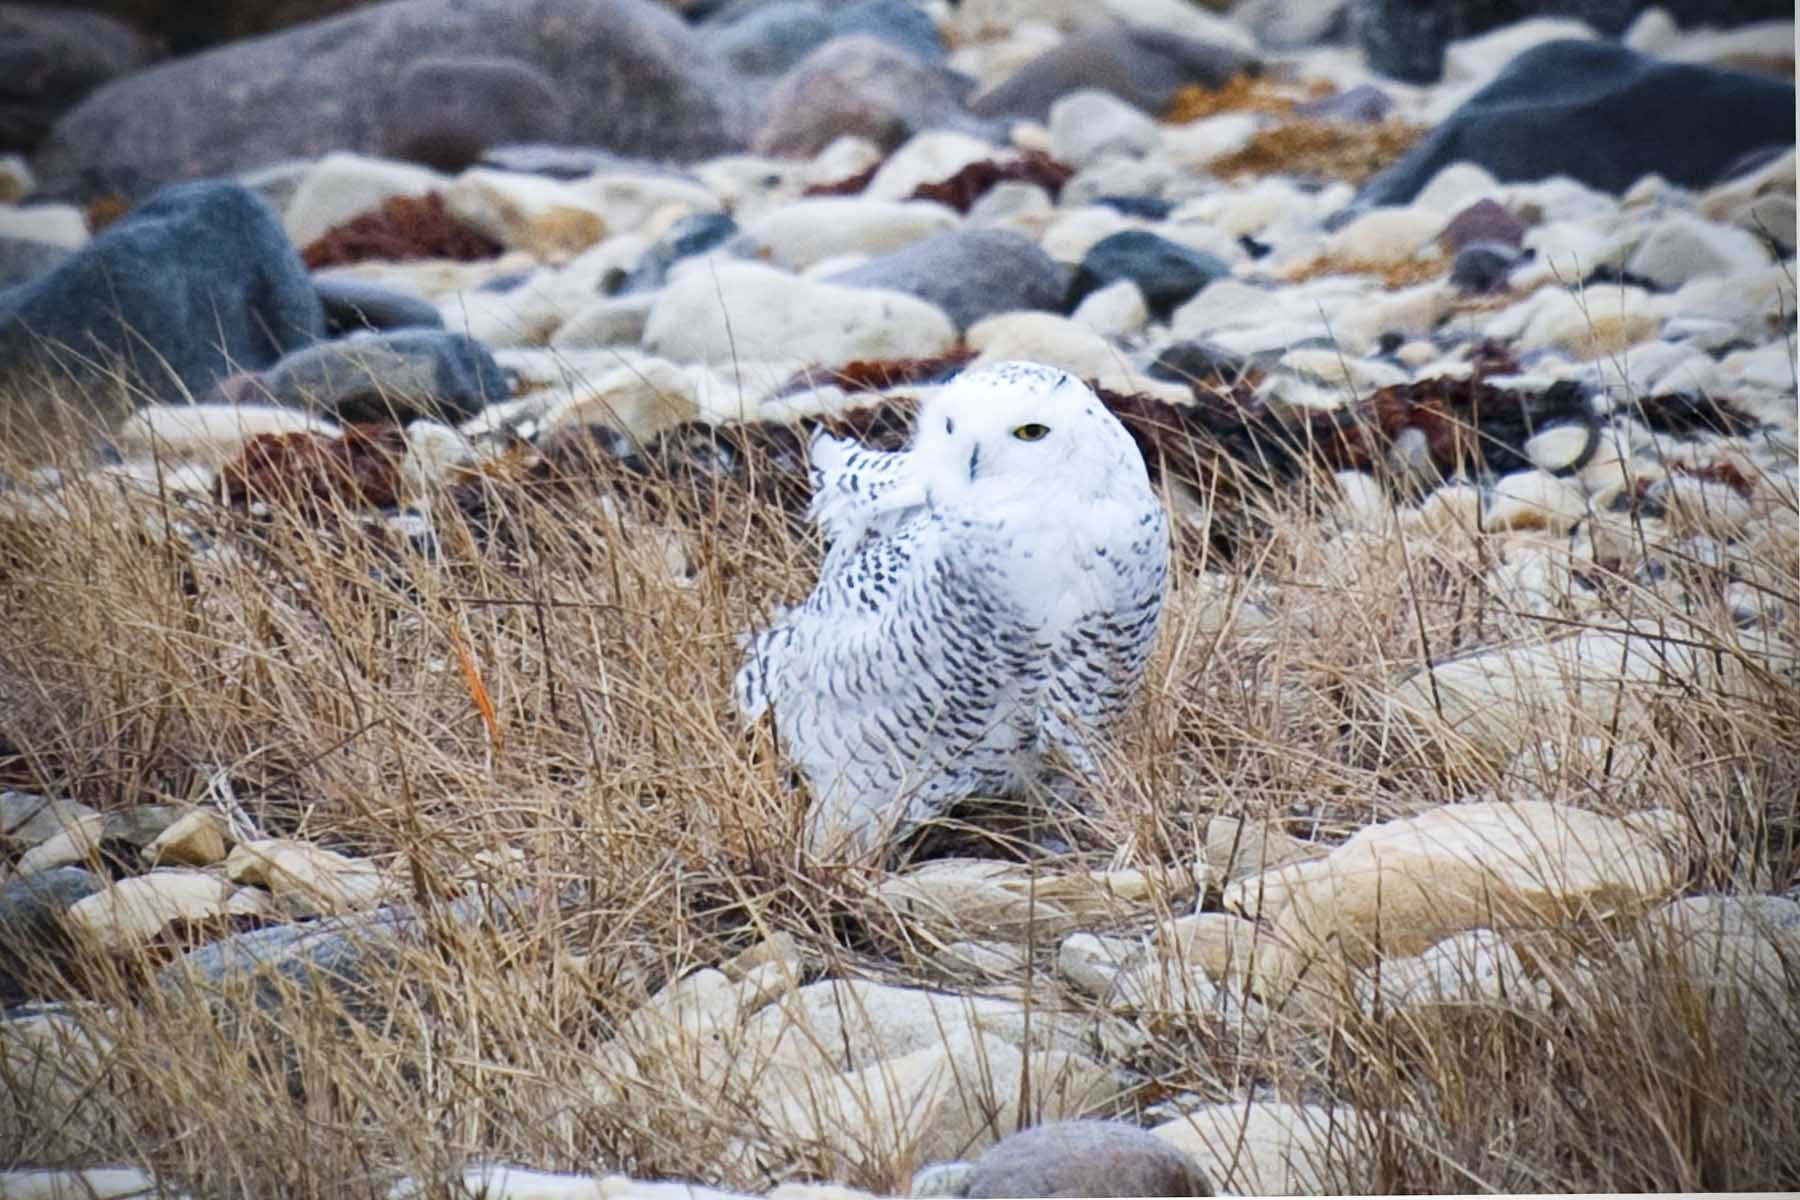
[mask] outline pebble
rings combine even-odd
[[[817,198],[796,201],[745,225],[742,237],[748,249],[768,262],[797,271],[842,254],[885,254],[957,228],[958,215],[947,207],[928,201],[895,202],[853,198]]]
[[[885,149],[894,149],[914,134],[930,129],[972,124],[961,106],[960,87],[938,66],[927,63],[881,40],[862,33],[830,39],[815,49],[776,84],[767,101],[763,121],[751,144],[758,153],[775,157],[804,158],[817,154],[842,135],[866,137]]]
[[[1064,95],[1051,106],[1048,116],[1052,153],[1057,159],[1078,168],[1090,166],[1110,158],[1143,156],[1159,144],[1160,132],[1156,122],[1139,109],[1108,92],[1095,89],[1084,89]]]
[[[359,334],[319,344],[286,356],[266,373],[262,382],[275,403],[345,421],[404,419],[421,416],[458,420],[475,414],[488,404],[511,396],[511,386],[487,347],[463,334],[431,329],[413,329],[384,333]]]
[[[1014,1133],[1000,1140],[974,1160],[958,1194],[971,1199],[995,1197],[1211,1196],[1212,1184],[1194,1160],[1168,1142],[1136,1126],[1116,1121],[1054,1121]]]
[[[198,923],[222,921],[232,884],[208,872],[183,869],[162,869],[117,881],[109,887],[72,905],[62,918],[66,928],[84,944],[103,951],[121,953],[144,945],[158,937],[166,926],[177,921]]]
[[[314,276],[314,286],[324,311],[327,333],[339,335],[365,330],[377,331],[401,328],[443,328],[443,318],[437,307],[420,297],[398,290],[350,278]]]

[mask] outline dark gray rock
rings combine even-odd
[[[1230,274],[1230,266],[1215,256],[1184,246],[1144,230],[1125,230],[1102,239],[1091,248],[1076,271],[1070,287],[1067,303],[1071,309],[1090,293],[1122,279],[1130,279],[1137,283],[1152,314],[1165,319],[1173,309],[1211,282]]]
[[[1562,173],[1599,190],[1618,194],[1650,171],[1688,188],[1709,185],[1742,153],[1768,144],[1795,141],[1794,85],[1747,73],[1652,59],[1606,41],[1570,40],[1542,44],[1518,56],[1491,82],[1457,108],[1400,161],[1368,182],[1357,196],[1358,207],[1408,203],[1442,167],[1461,160],[1478,164],[1504,182],[1538,180]]]
[[[61,915],[76,902],[103,889],[105,881],[90,871],[75,867],[58,867],[0,884],[0,1009],[46,994],[45,987],[60,965],[68,960],[73,948],[60,922]]]
[[[464,335],[441,330],[419,329],[355,335],[311,346],[286,357],[265,374],[264,383],[274,403],[317,411],[345,421],[408,420],[418,416],[457,422],[510,395],[508,379],[485,346]]]
[[[1481,293],[1498,290],[1504,286],[1511,271],[1520,263],[1522,256],[1517,248],[1504,242],[1479,240],[1466,243],[1455,252],[1450,275],[1450,283],[1470,293]]]
[[[1154,378],[1183,383],[1213,379],[1236,380],[1251,366],[1249,359],[1215,343],[1203,340],[1184,340],[1167,346],[1147,368],[1147,373]]]
[[[257,0],[253,3],[235,3],[222,0],[78,0],[85,7],[100,10],[129,23],[167,44],[174,53],[186,53],[223,43],[256,36],[335,14],[349,8],[367,4],[369,0]]]
[[[818,5],[807,0],[780,0],[758,7],[729,22],[706,28],[707,42],[719,56],[737,70],[751,76],[775,76],[789,69],[833,35],[832,25]]]
[[[705,212],[692,214],[678,221],[639,261],[614,291],[620,295],[653,290],[662,286],[674,264],[682,259],[714,249],[737,233],[739,227],[730,216],[721,212]]]
[[[1001,1139],[975,1160],[962,1182],[962,1195],[977,1200],[993,1197],[1099,1197],[1116,1196],[1203,1197],[1215,1194],[1205,1172],[1190,1156],[1142,1128],[1121,1122],[1089,1120],[1054,1122],[1023,1130]]]
[[[841,135],[862,136],[890,151],[918,132],[936,128],[962,129],[992,139],[995,130],[971,117],[962,105],[971,82],[944,68],[926,63],[875,37],[855,35],[833,39],[818,47],[773,87],[766,103],[764,121],[752,144],[758,153],[779,157],[809,158]]]
[[[0,293],[0,362],[10,371],[43,370],[84,380],[120,368],[153,394],[171,399],[202,394],[217,380],[237,370],[269,366],[288,350],[310,343],[324,331],[323,312],[307,272],[271,209],[253,193],[236,183],[206,181],[167,187],[127,214],[62,263],[31,281]]]
[[[556,142],[566,139],[571,119],[569,108],[553,81],[534,65],[514,58],[468,55],[426,58],[415,62],[400,74],[395,98],[383,132],[383,153],[390,157],[418,162],[450,174],[476,163],[490,147],[504,144]]]
[[[935,304],[963,330],[988,315],[1019,310],[1057,310],[1068,289],[1068,272],[1027,237],[1008,230],[970,230],[946,232],[869,261],[830,278],[837,283],[904,292]]]
[[[1679,25],[1731,26],[1756,21],[1793,19],[1794,9],[1783,0],[1353,0],[1351,22],[1355,39],[1372,69],[1395,78],[1422,83],[1439,78],[1445,45],[1530,17],[1568,17],[1583,20],[1602,34],[1618,35],[1645,9],[1654,4],[1669,13]]]
[[[1216,89],[1238,74],[1257,70],[1259,63],[1237,50],[1155,29],[1119,25],[1075,33],[969,103],[976,115],[1024,117],[1045,122],[1052,104],[1066,94],[1085,88],[1102,89],[1154,116],[1168,111],[1179,88],[1192,83]]]
[[[0,289],[7,288],[34,278],[67,260],[73,252],[66,248],[24,238],[0,237]]]
[[[0,3],[0,153],[32,153],[58,118],[98,86],[149,64],[159,55],[154,43],[133,28],[95,12],[44,5]]]
[[[394,289],[349,278],[314,277],[314,286],[324,310],[327,331],[333,336],[365,330],[386,330],[406,328],[443,328],[443,319],[437,307],[420,297]]]
[[[98,90],[55,126],[40,153],[37,167],[48,184],[77,179],[86,166],[126,167],[162,181],[220,174],[296,157],[317,157],[333,149],[378,153],[388,142],[405,64],[432,57],[479,55],[514,59],[544,73],[572,114],[567,139],[634,154],[689,160],[742,147],[745,96],[738,81],[676,16],[650,0],[390,0],[295,29],[182,58],[116,81]]]
[[[832,18],[831,36],[868,35],[889,43],[926,63],[939,63],[947,59],[947,50],[935,24],[922,8],[908,0],[862,0],[841,9]]]

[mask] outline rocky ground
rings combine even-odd
[[[1717,29],[1683,7],[1564,3],[1502,25],[1481,4],[1283,4],[729,3],[670,10],[633,0],[396,1],[221,33],[143,6],[132,25],[2,4],[38,90],[6,98],[0,171],[0,405],[10,444],[0,510],[0,708],[0,1195],[766,1195],[1266,1192],[1800,1187],[1791,1090],[1800,1069],[1800,720],[1793,24],[1744,3]],[[1063,859],[947,833],[878,868],[802,861],[790,786],[727,706],[736,634],[806,587],[805,429],[814,422],[894,445],[918,396],[970,361],[1052,362],[1091,381],[1141,445],[1178,524],[1175,589],[1147,701]]]

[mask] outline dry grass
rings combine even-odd
[[[728,698],[740,631],[807,589],[818,547],[779,515],[732,489],[662,497],[673,516],[655,525],[600,485],[549,489],[490,479],[477,515],[434,498],[435,551],[379,533],[349,510],[317,522],[73,475],[33,516],[0,518],[0,734],[11,784],[108,809],[152,800],[236,806],[265,833],[309,838],[391,867],[424,917],[415,938],[358,965],[353,989],[301,978],[207,987],[156,982],[163,962],[219,930],[173,930],[150,952],[59,967],[50,984],[104,1049],[89,1066],[65,1052],[62,1081],[0,1071],[0,1163],[131,1161],[198,1195],[377,1196],[403,1172],[443,1180],[473,1160],[679,1178],[753,1189],[808,1176],[894,1189],[916,1164],[896,1150],[849,1161],[818,1145],[769,1143],[747,1158],[729,1151],[755,1139],[756,1063],[740,1063],[734,1089],[629,1085],[600,1047],[657,988],[781,933],[795,939],[814,977],[848,975],[947,987],[916,930],[877,897],[875,872],[808,860],[798,851],[800,801],[760,738],[741,731]],[[1322,839],[1503,783],[1491,770],[1449,779],[1426,752],[1371,724],[1375,697],[1426,660],[1587,624],[1679,614],[1721,655],[1739,642],[1721,606],[1676,614],[1670,593],[1614,577],[1602,608],[1573,617],[1514,611],[1490,584],[1499,539],[1466,532],[1430,541],[1334,533],[1330,485],[1318,480],[1263,506],[1263,529],[1227,564],[1209,560],[1205,536],[1181,538],[1172,600],[1143,709],[1117,746],[1087,837],[1119,865],[1192,863],[1213,813],[1265,818]],[[1141,1075],[1120,1116],[1174,1093],[1229,1100],[1251,1089],[1357,1106],[1377,1134],[1378,1153],[1335,1168],[1337,1191],[1734,1189],[1800,1185],[1795,1053],[1683,986],[1600,964],[1589,994],[1528,1015],[1492,1009],[1256,1026],[1177,1012],[1125,1064]],[[1649,767],[1624,787],[1568,755],[1538,783],[1550,797],[1608,811],[1663,807],[1701,835],[1696,885],[1783,890],[1795,883],[1800,692],[1792,678],[1758,673],[1734,696],[1672,694],[1657,719]],[[1054,943],[1042,941],[1028,981],[1039,1004],[1081,1008],[1054,980]],[[490,916],[460,923],[445,915],[450,897],[475,897]],[[1791,604],[1800,599],[1793,561],[1766,564]],[[1152,907],[1180,914],[1193,899],[1171,891]]]

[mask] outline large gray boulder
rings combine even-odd
[[[59,117],[91,91],[107,81],[145,66],[158,56],[156,46],[140,32],[98,13],[29,4],[0,3],[0,153],[30,153]]]
[[[134,209],[65,261],[19,286],[0,292],[0,375],[43,372],[89,382],[121,370],[149,393],[171,399],[200,395],[217,380],[237,370],[266,368],[288,350],[309,343],[324,333],[323,308],[304,267],[272,210],[250,190],[231,182],[205,181],[168,187]]]
[[[167,181],[224,174],[294,158],[315,158],[335,149],[377,153],[388,144],[408,65],[421,59],[471,55],[511,59],[538,70],[560,91],[571,116],[567,138],[630,154],[687,161],[740,147],[745,119],[741,84],[675,15],[650,0],[391,0],[311,24],[199,53],[120,79],[98,90],[56,124],[41,150],[36,165],[48,189],[68,188],[99,168]]]

